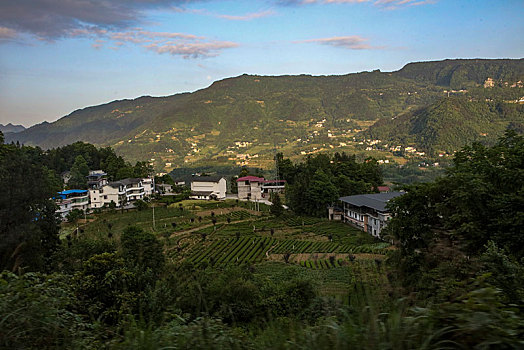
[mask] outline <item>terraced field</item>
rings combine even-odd
[[[214,266],[220,266],[228,264],[238,264],[249,263],[251,264],[263,261],[266,257],[266,253],[277,240],[268,237],[262,238],[257,238],[246,237],[237,239],[226,239],[214,241],[211,245],[204,249],[197,250],[185,260],[197,266],[205,262]]]
[[[299,276],[316,281],[319,293],[344,299],[355,285],[387,285],[388,281],[382,267],[385,255],[390,248],[388,243],[378,241],[367,234],[345,224],[324,219],[288,215],[280,218],[273,217],[267,212],[258,212],[251,210],[243,203],[229,200],[224,202],[198,202],[186,201],[167,206],[156,206],[154,214],[151,208],[141,211],[110,211],[92,216],[92,221],[82,225],[82,234],[88,238],[118,240],[121,232],[130,224],[136,225],[160,238],[164,245],[166,256],[173,264],[189,263],[195,268],[212,268],[221,269],[227,266],[248,264],[265,278],[293,278]],[[65,224],[65,229],[75,229],[77,225]]]
[[[351,254],[360,253],[364,253],[385,254],[386,248],[390,246],[388,243],[382,243],[359,245],[346,245],[330,242],[317,242],[311,241],[289,240],[279,241],[278,245],[270,252],[276,254],[293,254],[316,253],[314,252],[323,253],[347,253]]]

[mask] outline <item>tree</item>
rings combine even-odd
[[[122,255],[127,265],[141,268],[142,269],[150,269],[156,276],[160,273],[164,266],[165,260],[162,244],[158,240],[153,234],[145,232],[142,229],[135,226],[128,226],[121,235]]]
[[[270,213],[278,217],[282,215],[284,210],[284,209],[282,206],[281,200],[279,195],[277,194],[279,193],[274,193],[272,196],[272,204],[270,208]]]
[[[80,155],[75,158],[75,161],[71,168],[71,176],[68,182],[68,187],[74,189],[87,189],[87,178],[86,178],[89,174],[89,167],[86,161],[83,156]]]
[[[0,269],[5,269],[13,271],[44,270],[49,258],[59,245],[58,234],[59,219],[55,214],[55,204],[49,199],[56,195],[56,184],[48,169],[44,166],[42,151],[37,148],[0,144],[0,186],[4,189],[0,197]]]
[[[83,211],[78,209],[74,209],[68,213],[66,217],[67,221],[71,223],[76,224],[80,218],[82,218],[84,215]]]
[[[492,148],[477,144],[466,147],[455,155],[452,166],[444,176],[431,183],[419,184],[404,187],[408,193],[391,201],[390,206],[393,217],[385,231],[398,242],[397,265],[406,286],[418,289],[418,295],[422,297],[431,295],[445,299],[465,291],[458,288],[466,288],[460,281],[474,278],[481,264],[480,254],[489,248],[484,259],[490,271],[506,271],[515,270],[508,261],[520,261],[524,256],[524,240],[521,231],[524,221],[524,195],[521,190],[524,186],[524,138],[508,131]],[[504,282],[500,279],[493,279],[500,287],[507,286],[509,282]],[[493,266],[496,261],[502,266]]]
[[[148,203],[142,200],[137,200],[134,202],[134,206],[139,210],[137,211],[142,211],[148,208],[149,207]]]
[[[331,181],[329,177],[326,173],[319,169],[315,173],[312,179],[309,187],[306,191],[307,204],[305,213],[314,216],[327,216],[327,207],[338,199],[338,191],[335,185]]]

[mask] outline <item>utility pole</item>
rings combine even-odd
[[[153,204],[152,209],[152,214],[153,224],[153,228],[154,232],[156,230],[155,223],[155,208]]]

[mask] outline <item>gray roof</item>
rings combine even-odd
[[[109,182],[108,185],[114,188],[120,188],[118,187],[123,186],[125,185],[121,182],[119,181],[115,181],[117,182]]]
[[[340,201],[359,207],[366,207],[374,209],[381,212],[385,212],[387,203],[391,199],[402,195],[406,192],[390,192],[388,193],[365,194],[359,195],[347,196],[339,198]]]
[[[191,181],[194,182],[218,182],[224,177],[222,176],[192,176]]]
[[[120,182],[127,186],[128,185],[141,183],[140,182],[143,180],[139,178],[125,178],[127,179],[120,180]]]

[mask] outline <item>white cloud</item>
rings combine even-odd
[[[344,49],[359,50],[383,49],[384,47],[368,45],[368,39],[355,35],[350,36],[344,36],[312,39],[297,41],[294,43],[313,43],[332,46],[346,48]]]

